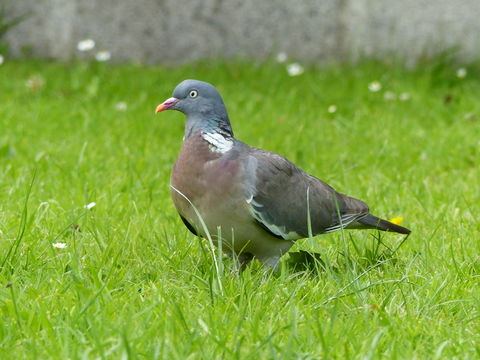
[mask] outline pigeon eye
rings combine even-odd
[[[196,90],[191,90],[189,94],[190,97],[192,98],[196,98],[198,95],[198,91]]]

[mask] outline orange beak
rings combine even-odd
[[[179,100],[179,99],[172,97],[168,99],[161,104],[156,107],[155,113],[158,113],[162,111],[167,110],[176,104]]]

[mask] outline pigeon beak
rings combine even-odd
[[[155,113],[158,113],[162,111],[167,110],[174,106],[175,104],[179,102],[179,99],[172,97],[168,99],[161,104],[156,107]]]

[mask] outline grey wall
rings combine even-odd
[[[159,62],[172,64],[213,57],[252,57],[261,60],[282,50],[297,60],[308,62],[336,60],[355,60],[363,56],[383,58],[394,55],[412,64],[418,59],[455,48],[459,59],[467,61],[480,58],[480,0],[270,0],[57,0],[0,0],[6,5],[9,17],[29,13],[28,19],[10,31],[7,37],[13,55],[20,56],[27,48],[35,56],[65,59],[84,56],[75,49],[79,40],[92,37],[97,43],[97,50],[104,49],[112,52],[112,60],[123,61]]]

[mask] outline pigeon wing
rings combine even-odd
[[[254,148],[250,148],[246,169],[248,182],[247,191],[247,198],[253,218],[259,225],[274,236],[288,240],[295,240],[309,236],[309,227],[312,235],[326,233],[338,230],[360,219],[368,214],[368,207],[364,202],[339,193],[326,183],[306,173],[282,156],[274,153]]]

